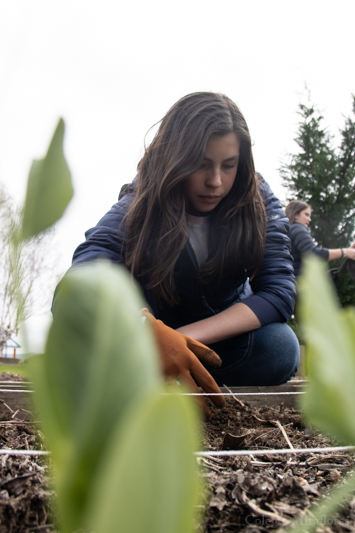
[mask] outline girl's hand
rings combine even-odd
[[[345,253],[345,257],[351,260],[355,260],[355,249],[354,242],[351,247],[352,248],[347,248],[343,249]]]
[[[210,366],[217,367],[221,365],[221,360],[217,354],[206,346],[195,340],[180,333],[165,325],[162,321],[158,320],[144,308],[142,311],[144,315],[151,324],[156,339],[160,354],[163,374],[168,379],[177,379],[185,384],[194,392],[200,393],[198,385],[206,392],[215,393],[221,393],[220,389],[213,378],[200,361]],[[223,395],[219,396],[211,396],[210,398],[217,407],[223,407],[225,403]],[[199,396],[197,398],[205,413],[207,420],[212,416],[203,398]]]

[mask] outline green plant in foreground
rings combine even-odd
[[[306,414],[317,427],[331,434],[344,444],[355,445],[355,419],[353,415],[355,408],[355,309],[351,307],[342,309],[338,306],[335,291],[331,282],[327,277],[323,263],[312,256],[305,259],[305,272],[299,281],[299,307],[301,328],[306,341],[306,349],[310,382],[303,404],[304,409]]]
[[[321,430],[331,435],[343,444],[355,445],[355,310],[351,307],[340,309],[333,284],[327,276],[324,263],[312,254],[304,258],[304,268],[298,284],[299,300],[299,321],[306,344],[307,367],[309,380],[308,388],[301,405],[309,422]],[[315,516],[314,529],[321,523],[316,521],[331,515],[345,496],[355,488],[355,476],[349,475],[345,484],[331,493],[331,502],[321,506],[313,511]],[[307,526],[307,532],[313,529]],[[300,524],[299,531],[304,529]]]
[[[24,208],[22,230],[22,238],[25,239],[39,234],[51,226],[61,218],[66,208],[73,196],[73,190],[70,171],[63,152],[63,142],[65,126],[64,122],[61,118],[58,123],[48,149],[46,156],[42,159],[33,161],[29,174]]]
[[[33,357],[28,364],[35,391],[34,400],[52,458],[53,470],[61,532],[70,533],[82,527],[102,533],[124,532],[131,533],[186,533],[191,532],[201,490],[194,453],[200,446],[197,431],[199,420],[191,399],[176,393],[164,394],[155,345],[148,327],[143,327],[138,310],[145,304],[124,269],[105,262],[98,262],[74,269],[62,280],[55,304],[55,315],[48,337],[44,355]],[[45,158],[33,164],[29,177],[22,232],[23,238],[36,235],[54,223],[63,213],[72,195],[70,173],[62,151],[64,123],[60,121]]]
[[[189,532],[199,493],[195,458],[192,453],[198,449],[197,430],[198,420],[188,398],[177,394],[162,395],[162,383],[153,341],[141,322],[139,310],[144,303],[130,284],[129,275],[122,269],[107,263],[93,263],[74,270],[63,279],[56,303],[54,319],[48,338],[44,357],[33,359],[31,371],[36,392],[35,399],[38,412],[52,457],[58,504],[63,532],[71,532],[84,525],[91,528],[95,525],[100,532]]]

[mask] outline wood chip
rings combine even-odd
[[[235,450],[242,449],[244,448],[243,444],[246,438],[246,437],[251,434],[249,432],[243,435],[233,435],[229,433],[226,433],[223,440],[222,446],[222,450]]]

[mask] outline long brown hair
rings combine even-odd
[[[198,169],[203,159],[208,139],[213,135],[223,135],[234,132],[240,143],[240,157],[235,181],[230,192],[210,214],[209,235],[209,259],[201,268],[203,282],[220,281],[227,276],[234,277],[243,270],[247,270],[249,276],[253,276],[261,266],[263,258],[266,224],[264,206],[259,192],[251,148],[251,140],[246,122],[237,105],[224,95],[207,92],[189,94],[179,100],[165,115],[155,136],[138,165],[138,183],[135,198],[126,218],[128,231],[125,263],[135,278],[147,284],[158,302],[164,300],[171,305],[178,303],[179,298],[176,292],[173,275],[175,263],[188,240],[188,234],[185,211],[186,203],[183,186],[184,180]]]

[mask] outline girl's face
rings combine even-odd
[[[230,191],[235,181],[238,166],[240,145],[239,141],[235,133],[229,133],[225,135],[212,135],[208,140],[203,160],[199,168],[184,181],[184,189],[188,203],[187,208],[188,213],[195,215],[204,215],[213,210]]]
[[[307,227],[311,221],[311,208],[309,207],[307,207],[299,213],[300,214],[295,215],[295,222],[297,222]]]

